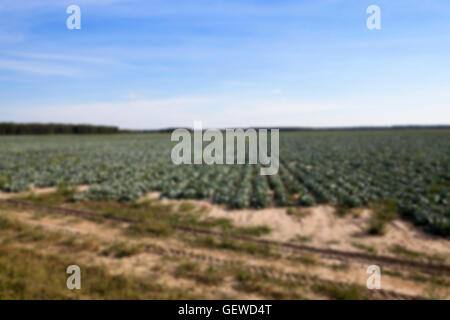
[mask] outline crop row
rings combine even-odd
[[[0,137],[0,191],[16,192],[38,187],[56,186],[60,184],[91,186],[86,192],[77,195],[75,199],[133,201],[155,191],[160,191],[164,197],[180,199],[205,199],[234,208],[263,208],[271,206],[311,206],[323,203],[350,208],[367,206],[377,200],[394,199],[398,205],[399,213],[433,232],[446,235],[450,235],[450,132],[415,131],[411,132],[353,132],[331,133],[282,133],[280,140],[280,167],[277,175],[263,176],[259,174],[259,165],[173,165],[170,156],[172,146],[169,135],[116,135],[112,136]]]

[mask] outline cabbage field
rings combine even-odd
[[[172,165],[170,155],[173,145],[168,134],[132,134],[77,136],[30,136],[0,137],[0,190],[7,192],[18,192],[33,188],[65,185],[90,185],[89,190],[74,197],[76,202],[84,199],[130,201],[135,200],[153,191],[161,191],[164,198],[205,199],[234,208],[260,208],[272,206],[309,206],[326,203],[347,208],[364,207],[377,200],[392,199],[396,201],[399,213],[432,232],[450,236],[450,208],[449,204],[450,176],[450,131],[443,130],[431,131],[409,131],[292,132],[280,134],[280,168],[278,176],[261,176],[257,165]]]

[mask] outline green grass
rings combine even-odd
[[[102,251],[102,255],[107,256],[113,256],[117,258],[121,258],[128,257],[139,254],[145,251],[142,245],[134,245],[121,242],[117,242]]]
[[[0,228],[2,236],[10,241],[15,241],[24,243],[29,242],[55,242],[61,240],[62,234],[55,232],[46,232],[39,226],[32,226],[22,223],[15,219],[3,216],[0,216]]]
[[[127,229],[125,233],[128,235],[139,236],[159,236],[157,237],[167,236],[171,235],[174,231],[171,225],[164,221],[157,221],[149,219],[142,219],[142,221],[136,223],[132,223]]]
[[[100,248],[101,244],[99,240],[95,238],[91,237],[64,236],[63,237],[60,241],[56,242],[56,244],[64,246],[68,248],[73,252],[80,251],[86,251],[97,252]]]
[[[303,209],[305,208],[292,207],[288,207],[286,213],[289,215],[301,218],[308,216],[310,213],[310,211]]]
[[[342,204],[339,204],[335,206],[335,214],[339,217],[343,217],[347,215],[350,211],[350,209],[349,207]]]
[[[415,259],[425,259],[430,261],[445,262],[446,258],[438,255],[430,255],[426,253],[419,252],[405,248],[405,247],[398,245],[396,245],[389,248],[389,251],[394,254],[404,258]]]
[[[368,233],[372,235],[381,235],[385,233],[386,225],[393,220],[398,217],[398,212],[397,201],[390,199],[392,200],[387,200],[375,202],[371,206],[373,213],[369,220]]]
[[[193,279],[200,283],[207,285],[218,285],[224,281],[225,275],[223,268],[216,267],[212,266],[202,267],[197,263],[188,261],[186,261],[179,264],[175,272],[175,276],[189,279]]]
[[[103,267],[84,266],[76,261],[73,254],[85,250],[92,252],[98,252],[100,244],[96,239],[89,237],[68,236],[57,232],[49,232],[39,227],[31,226],[10,218],[0,216],[0,233],[2,240],[0,244],[0,299],[124,299],[182,299],[199,298],[193,294],[176,289],[170,289],[164,286],[149,282],[145,279],[136,279],[132,277],[110,275]],[[78,264],[82,269],[82,291],[71,291],[67,289],[66,284],[67,277],[65,270],[69,264]],[[141,247],[117,243],[104,250],[101,254],[112,255],[119,258],[141,253]],[[60,249],[61,255],[44,254],[37,251],[45,252],[50,245]],[[33,244],[33,249],[20,248],[16,245],[23,244]]]
[[[190,202],[184,201],[180,204],[180,205],[178,209],[179,211],[184,212],[192,212],[196,207],[196,205]]]
[[[289,241],[294,242],[305,243],[310,242],[312,241],[312,237],[311,236],[307,236],[297,235]]]
[[[94,252],[98,250],[100,246],[99,241],[91,237],[85,237],[69,236],[59,232],[49,232],[38,226],[34,226],[23,223],[15,219],[3,216],[0,216],[0,228],[3,239],[3,243],[34,243],[43,245],[54,244],[68,248],[73,252],[85,251],[86,250]]]
[[[316,284],[312,286],[312,289],[315,293],[323,295],[331,299],[340,300],[363,300],[367,299],[366,289],[360,286],[354,284],[348,285],[340,285],[332,283],[328,283],[324,284]]]
[[[233,231],[230,233],[237,235],[243,235],[259,237],[259,236],[266,235],[271,233],[271,228],[267,226],[255,226],[251,227],[235,227]]]
[[[300,283],[294,283],[274,278],[266,274],[256,274],[242,268],[238,268],[235,272],[234,278],[236,282],[235,289],[242,292],[257,294],[270,299],[302,299],[304,298],[300,291],[302,284]]]
[[[0,245],[0,300],[13,299],[139,299],[197,299],[201,297],[180,289],[171,288],[142,279],[130,277],[112,275],[107,272],[105,268],[99,267],[85,266],[73,259],[68,259],[51,255],[42,255],[26,249],[19,249]],[[81,269],[81,290],[68,290],[66,284],[67,276],[66,269],[71,264],[79,265]]]
[[[377,253],[377,249],[374,247],[365,245],[360,243],[354,242],[352,242],[351,245],[356,248],[367,252],[370,253],[375,254]]]
[[[270,247],[249,242],[241,241],[232,239],[225,237],[221,238],[217,238],[210,236],[199,236],[190,241],[193,244],[209,248],[229,250],[253,255],[257,255],[267,257],[278,257],[279,255],[273,252]]]
[[[267,226],[236,227],[230,219],[224,218],[203,217],[201,213],[195,211],[192,203],[186,202],[182,202],[178,210],[173,204],[163,204],[157,201],[135,202],[126,202],[104,201],[99,202],[87,201],[71,203],[71,193],[66,193],[65,188],[53,194],[48,194],[36,196],[28,196],[26,200],[41,204],[62,205],[82,210],[92,211],[101,214],[106,217],[129,218],[136,219],[138,222],[130,224],[127,234],[157,236],[167,236],[172,234],[176,226],[183,226],[212,229],[229,234],[255,236],[257,237],[271,233],[271,228]],[[99,219],[93,218],[93,221],[100,221]]]
[[[26,227],[25,225],[21,223],[16,220],[8,218],[4,216],[0,216],[0,230],[4,231],[7,230],[22,231],[27,228]]]
[[[24,197],[24,200],[40,204],[51,205],[57,205],[62,203],[71,201],[71,200],[76,193],[76,188],[68,185],[64,183],[60,183],[56,188],[56,191],[54,192],[39,195],[31,194]]]
[[[302,264],[311,265],[315,265],[319,264],[319,258],[314,254],[308,254],[304,253],[306,254],[297,254],[289,256],[288,259],[292,261],[298,262]]]
[[[350,265],[348,263],[344,262],[339,262],[341,263],[337,263],[333,264],[329,267],[332,267],[330,268],[336,271],[346,271],[350,269]]]

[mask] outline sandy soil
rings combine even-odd
[[[370,236],[366,233],[368,221],[372,213],[367,209],[360,209],[357,214],[349,214],[343,217],[336,216],[333,206],[319,206],[312,208],[300,209],[301,215],[289,215],[286,208],[270,208],[259,210],[252,209],[236,210],[229,210],[223,206],[216,205],[204,200],[174,200],[161,198],[161,192],[151,192],[139,201],[160,201],[165,204],[179,205],[181,202],[188,201],[204,209],[203,217],[226,218],[231,219],[238,226],[268,226],[273,230],[266,238],[279,241],[301,241],[313,246],[345,250],[362,251],[354,245],[361,244],[365,246],[375,248],[377,253],[381,254],[392,255],[390,249],[394,246],[401,246],[407,249],[432,255],[437,255],[450,261],[450,240],[428,234],[404,220],[395,220],[387,226],[385,236]],[[55,192],[56,188],[43,188],[17,194],[0,192],[0,199],[5,199],[32,194],[40,195]],[[86,191],[90,186],[84,185],[76,187],[78,192]]]
[[[2,213],[33,226],[40,226],[51,232],[61,232],[71,235],[75,235],[83,237],[97,238],[106,244],[111,244],[119,241],[133,244],[144,243],[155,244],[165,248],[175,248],[227,260],[236,260],[245,261],[246,265],[263,266],[320,278],[333,281],[364,284],[368,276],[366,272],[367,265],[358,263],[352,263],[344,270],[331,270],[328,263],[324,261],[316,265],[292,263],[286,260],[268,260],[252,256],[243,256],[239,253],[198,248],[192,248],[175,239],[142,238],[138,239],[126,237],[121,231],[126,224],[112,226],[107,224],[91,222],[78,218],[64,217],[51,215],[38,217],[27,211],[11,211]],[[143,252],[137,255],[121,259],[89,253],[85,253],[81,258],[88,264],[101,265],[106,265],[112,274],[126,274],[141,277],[154,277],[156,272],[158,281],[172,287],[190,288],[193,292],[201,293],[208,290],[193,281],[173,277],[170,272],[176,266],[176,261],[161,260],[162,256],[154,253]],[[416,283],[409,280],[392,277],[385,275],[382,281],[383,289],[411,295],[421,295],[429,286],[425,283]],[[255,299],[262,298],[255,295],[238,293],[234,290],[230,284],[217,289],[213,296],[217,298],[238,296],[242,299]],[[46,248],[47,253],[57,253],[54,248]],[[151,271],[156,267],[162,267],[164,271]]]
[[[48,187],[44,188],[38,188],[28,191],[17,193],[7,193],[0,191],[0,200],[4,200],[9,199],[16,197],[22,197],[32,195],[41,195],[48,194],[56,192],[56,187]],[[83,192],[89,189],[90,185],[81,185],[76,187],[76,191],[79,192]]]
[[[407,221],[395,220],[389,224],[385,236],[368,236],[366,232],[369,219],[372,213],[367,209],[358,210],[343,217],[337,216],[333,207],[329,206],[321,206],[305,209],[299,209],[298,214],[288,214],[287,208],[269,208],[261,210],[246,209],[242,210],[229,210],[221,206],[214,205],[206,201],[200,201],[160,199],[160,193],[154,192],[141,200],[161,201],[162,203],[178,205],[183,202],[188,201],[205,210],[199,210],[204,217],[225,218],[231,219],[236,226],[258,226],[265,225],[270,227],[272,231],[266,238],[281,241],[299,241],[311,246],[350,251],[366,251],[354,244],[374,248],[378,254],[393,255],[389,248],[399,245],[407,249],[428,255],[436,254],[445,259],[448,264],[450,260],[450,240],[430,235],[415,227]],[[254,257],[243,257],[236,253],[197,248],[190,248],[184,243],[174,237],[166,239],[147,238],[138,240],[165,246],[193,250],[199,253],[229,259],[238,259],[250,264],[258,264],[277,267],[289,271],[315,275],[321,278],[337,281],[348,281],[364,284],[367,277],[366,271],[367,265],[353,263],[344,271],[332,270],[327,265],[329,261],[321,263],[315,266],[307,265],[301,265],[291,266],[285,259],[278,261],[259,261]],[[69,233],[75,233],[100,237],[106,241],[133,241],[124,237],[120,230],[107,224],[101,224],[81,219],[55,217],[51,215],[35,219],[31,213],[25,212],[15,212],[14,216],[30,223],[42,225],[50,230],[64,229]],[[384,276],[383,288],[411,294],[420,294],[428,284],[419,283],[394,277]],[[114,269],[122,272],[143,272],[149,268],[149,264],[154,265],[156,257],[141,255],[122,261]],[[35,195],[54,192],[55,188],[34,190]],[[180,282],[168,276],[167,282],[175,284]],[[86,190],[87,186],[80,186],[78,191]],[[13,194],[5,194],[9,197],[18,196]],[[0,193],[0,198],[5,195]]]
[[[360,209],[343,217],[336,215],[333,207],[325,205],[308,208],[300,209],[301,215],[289,215],[286,208],[278,208],[233,210],[202,200],[183,200],[192,203],[199,207],[207,208],[203,217],[226,218],[231,219],[236,226],[269,226],[273,231],[265,238],[280,241],[301,241],[312,246],[330,248],[349,251],[365,251],[355,246],[361,244],[367,247],[373,247],[378,254],[393,255],[391,249],[395,246],[400,246],[406,249],[429,255],[436,255],[450,262],[450,240],[428,234],[407,221],[397,219],[388,224],[384,236],[371,236],[367,234],[368,221],[373,213],[368,209]],[[160,199],[160,193],[153,192],[141,200],[151,200]],[[161,199],[162,203],[178,204],[183,201],[167,199]]]
[[[290,216],[285,208],[273,208],[261,210],[229,210],[216,206],[211,206],[206,216],[230,218],[236,225],[244,226],[268,225],[273,231],[268,238],[280,241],[292,241],[296,239],[302,239],[312,246],[358,251],[359,249],[354,247],[354,243],[359,243],[376,249],[378,253],[391,254],[389,249],[395,246],[401,246],[410,250],[421,252],[431,255],[435,254],[450,259],[450,240],[427,234],[407,221],[395,220],[387,226],[385,236],[371,236],[366,233],[368,221],[372,213],[369,209],[362,210],[361,214],[357,216],[348,215],[344,217],[337,216],[333,207],[327,206],[320,206],[308,209],[303,217]]]

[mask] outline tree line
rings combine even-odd
[[[120,131],[118,127],[110,126],[84,125],[86,124],[57,124],[51,123],[47,124],[35,123],[0,123],[0,135],[25,135],[54,134],[110,134],[119,133]]]

